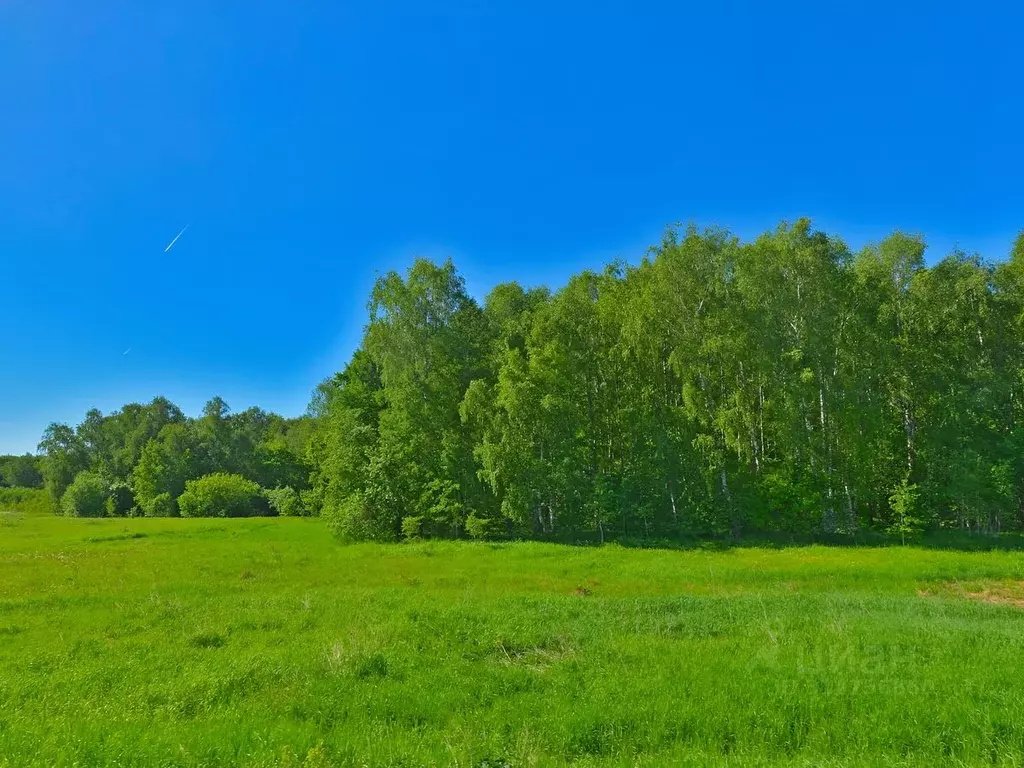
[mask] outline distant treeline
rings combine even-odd
[[[253,487],[279,490],[269,507],[322,515],[344,538],[385,540],[423,536],[627,536],[805,534],[956,528],[988,532],[1024,528],[1024,235],[1000,264],[958,251],[926,268],[922,240],[898,233],[857,253],[802,220],[746,243],[724,231],[671,230],[638,266],[619,264],[574,276],[559,292],[502,283],[478,305],[451,264],[417,260],[405,275],[387,273],[373,288],[363,342],[343,371],[319,386],[306,417],[290,420],[254,409],[232,415],[218,398],[195,420],[161,398],[105,416],[93,410],[77,428],[52,424],[41,443],[43,477],[55,501],[64,497],[80,472],[89,472],[92,498],[104,488],[107,514],[168,514],[217,506],[231,483],[248,482],[237,498],[253,498]],[[181,503],[187,482],[216,473],[201,495],[198,489]]]
[[[179,407],[159,396],[147,405],[129,404],[108,416],[93,408],[75,429],[65,424],[50,424],[40,444],[43,480],[55,508],[74,516],[134,515],[173,516],[180,514],[270,514],[276,512],[303,514],[299,496],[308,488],[309,469],[303,460],[312,426],[309,418],[288,419],[254,408],[231,414],[225,401],[216,397],[207,403],[200,418],[187,418]],[[221,501],[219,510],[211,510],[207,497]],[[249,508],[239,511],[236,499],[244,499]],[[277,501],[287,497],[287,509],[281,510]],[[182,501],[187,488],[198,482],[193,491]]]
[[[38,489],[43,487],[42,462],[42,457],[30,454],[23,455],[0,455],[0,488],[27,488]]]

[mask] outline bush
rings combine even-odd
[[[61,508],[64,515],[78,517],[103,517],[106,511],[105,505],[108,495],[108,486],[98,474],[88,471],[79,472],[61,498]]]
[[[423,517],[419,516],[409,516],[402,519],[402,529],[403,535],[408,539],[412,541],[421,537],[423,526]]]
[[[305,512],[300,495],[295,489],[289,486],[263,490],[272,511],[279,515],[286,516],[303,516]]]
[[[178,516],[178,510],[174,500],[170,494],[165,492],[157,495],[145,506],[144,512],[147,517],[174,517]]]
[[[259,485],[238,475],[215,473],[186,483],[185,491],[178,499],[178,507],[182,517],[241,517],[267,515],[271,511]]]
[[[51,514],[55,512],[48,492],[41,489],[17,488],[0,488],[0,512],[16,512],[24,514]]]
[[[919,490],[917,484],[910,484],[907,478],[904,478],[900,484],[893,489],[889,499],[890,507],[893,513],[893,518],[887,532],[900,535],[902,543],[906,544],[906,535],[917,533],[921,526],[921,521],[917,514],[917,502],[919,495]]]
[[[127,516],[134,507],[135,499],[130,487],[125,482],[116,482],[111,484],[109,491],[109,495],[106,501],[106,512],[108,516]]]
[[[472,513],[467,518],[465,522],[465,529],[467,534],[472,538],[478,540],[486,538],[491,533],[492,523],[491,519],[478,517]]]
[[[401,527],[399,518],[393,513],[393,507],[382,504],[371,495],[363,492],[357,492],[343,497],[337,501],[325,500],[320,516],[325,520],[333,533],[342,541],[397,541]]]
[[[301,504],[305,514],[311,516],[321,516],[322,502],[321,494],[317,491],[313,489],[300,491],[300,496]]]

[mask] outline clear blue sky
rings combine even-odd
[[[90,405],[107,411],[163,393],[194,414],[215,393],[238,409],[255,404],[290,415],[302,413],[314,384],[343,365],[362,332],[367,293],[378,270],[405,266],[414,255],[453,256],[475,295],[501,280],[557,284],[573,271],[619,256],[634,259],[673,220],[725,225],[746,237],[802,214],[858,246],[897,227],[924,234],[937,256],[956,245],[999,259],[1024,221],[1022,11],[984,3],[830,3],[445,1],[216,3],[206,0],[82,1],[5,0],[0,12],[0,453],[32,450],[48,421],[78,422]],[[168,255],[162,249],[186,223],[190,227]]]

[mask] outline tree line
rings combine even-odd
[[[42,463],[42,457],[38,455],[26,454],[24,455],[0,455],[0,488],[18,488],[39,489],[43,488]]]
[[[754,532],[837,533],[870,530],[906,533],[925,527],[996,531],[1024,525],[1024,236],[1001,264],[959,251],[928,267],[923,240],[898,233],[857,253],[802,219],[745,243],[724,230],[671,229],[639,265],[616,264],[575,275],[557,292],[502,283],[478,305],[452,265],[418,261],[403,275],[388,273],[373,288],[364,340],[344,370],[321,386],[313,404],[314,430],[308,453],[312,501],[343,537],[358,539],[503,534],[550,536],[741,535]]]
[[[670,229],[641,262],[581,272],[557,290],[498,284],[481,303],[469,295],[453,264],[418,260],[403,274],[387,273],[373,286],[363,340],[343,370],[318,386],[306,416],[289,420],[254,408],[233,415],[218,397],[194,420],[162,397],[106,416],[91,410],[79,426],[50,425],[40,445],[42,478],[54,502],[62,502],[82,473],[107,514],[174,514],[250,504],[274,511],[322,515],[342,538],[385,540],[424,536],[636,537],[768,533],[819,534],[952,528],[991,532],[1024,527],[1024,234],[1006,259],[995,264],[959,250],[928,267],[922,239],[898,233],[857,252],[800,219],[745,243],[725,230]]]
[[[74,516],[112,516],[141,515],[158,516],[236,514],[305,514],[300,495],[308,488],[309,471],[304,458],[312,424],[307,418],[287,419],[254,407],[234,414],[219,396],[208,401],[200,418],[187,418],[180,407],[159,396],[147,404],[129,404],[107,416],[93,408],[76,427],[54,422],[47,428],[40,443],[42,480],[55,510]],[[246,509],[239,508],[238,499],[245,501]]]

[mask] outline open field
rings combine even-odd
[[[842,548],[639,550],[548,545],[439,543],[339,547],[319,521],[304,519],[181,520],[177,519],[84,520],[0,513],[0,766],[13,766],[644,765],[1021,765],[1024,761],[1024,579],[1024,556],[1016,552],[973,553],[919,548]]]

